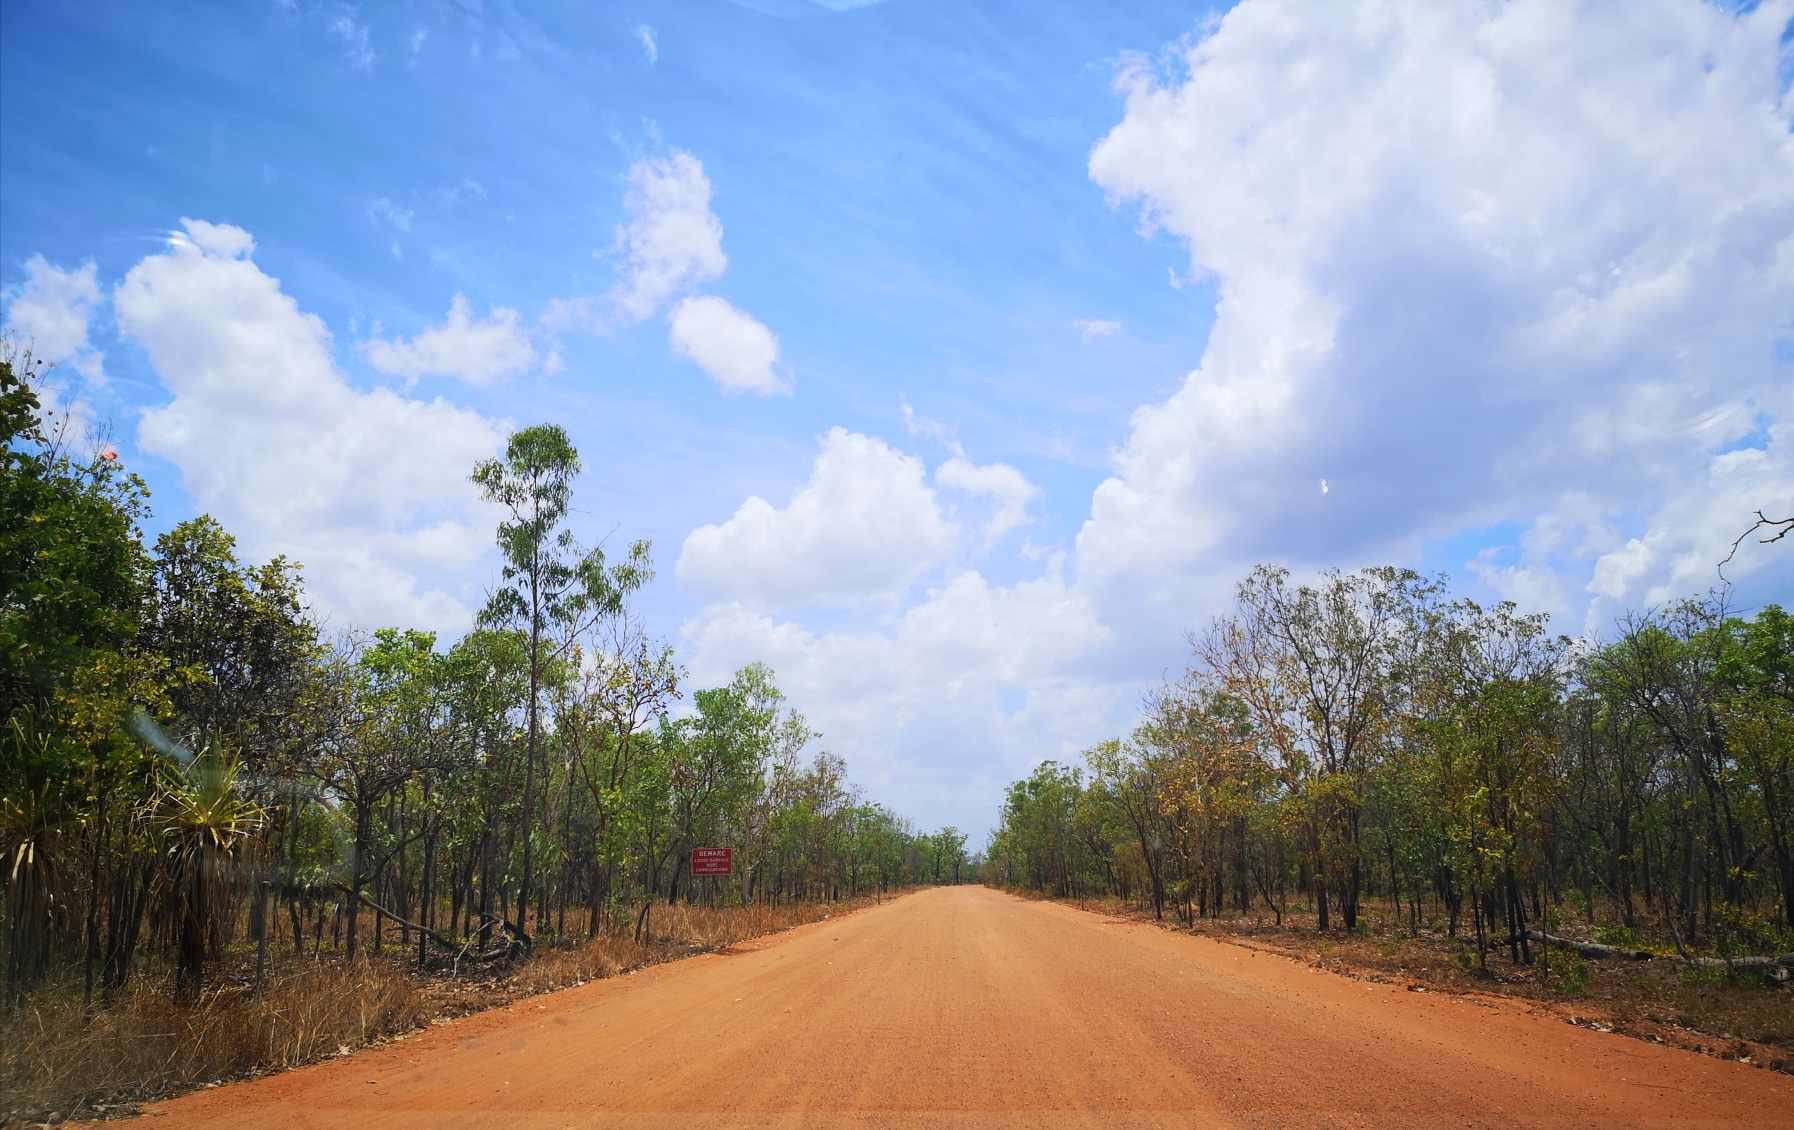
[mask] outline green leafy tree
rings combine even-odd
[[[621,612],[625,597],[652,578],[649,542],[634,542],[624,563],[606,569],[602,548],[582,549],[565,523],[571,506],[571,483],[581,469],[577,451],[561,427],[544,423],[512,434],[503,457],[479,462],[471,477],[486,499],[505,507],[510,516],[497,529],[497,542],[504,559],[503,583],[493,592],[480,618],[488,626],[519,626],[528,638],[529,687],[525,705],[526,750],[521,815],[523,853],[518,898],[517,932],[527,937],[523,919],[531,894],[536,773],[539,755],[544,665],[558,653],[565,652],[594,620]],[[544,646],[552,632],[562,641],[552,651]]]
[[[316,629],[305,613],[298,568],[280,557],[261,567],[243,567],[236,558],[235,540],[209,515],[185,522],[157,538],[151,576],[153,589],[141,642],[164,658],[172,671],[167,703],[174,716],[202,743],[215,738],[234,751],[254,773],[280,772],[303,736],[300,718],[312,668],[320,653]]]
[[[954,826],[946,826],[927,838],[930,856],[931,881],[938,884],[944,881],[954,884],[962,882],[965,868],[968,858],[965,849],[968,837]]]
[[[514,713],[527,692],[529,669],[527,640],[520,632],[478,629],[459,640],[441,664],[439,690],[451,724],[449,782],[458,834],[463,846],[464,910],[470,922],[477,914],[482,943],[489,940],[504,863],[500,850],[515,816],[514,753],[522,743],[517,740]],[[469,888],[478,879],[477,904]]]
[[[643,732],[665,718],[670,703],[678,697],[681,674],[669,646],[654,644],[635,627],[631,617],[623,616],[609,622],[606,643],[581,668],[578,687],[558,713],[556,729],[566,750],[569,771],[584,788],[592,822],[589,933],[596,935],[610,894],[612,877],[626,850],[627,837],[618,834],[617,819],[624,805],[625,788],[643,748]]]
[[[1361,812],[1368,775],[1386,749],[1400,718],[1399,681],[1393,678],[1397,647],[1405,629],[1443,587],[1407,570],[1372,568],[1349,574],[1326,572],[1317,585],[1291,585],[1288,570],[1262,565],[1237,587],[1238,615],[1218,620],[1207,633],[1192,638],[1196,653],[1215,689],[1244,705],[1303,827],[1322,931],[1328,928],[1330,908],[1337,901],[1349,930],[1356,926],[1358,896],[1362,887]]]
[[[147,561],[139,533],[148,495],[142,481],[101,454],[83,461],[71,456],[60,436],[46,432],[38,390],[44,369],[29,356],[0,341],[0,606],[0,709],[7,717],[22,709],[65,714],[82,709],[82,704],[64,702],[82,673],[104,668],[113,684],[126,675],[118,661],[136,638],[147,592]],[[116,716],[95,724],[104,729],[117,726]]]

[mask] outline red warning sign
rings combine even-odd
[[[691,851],[690,874],[694,876],[726,876],[732,874],[732,848],[696,848]]]

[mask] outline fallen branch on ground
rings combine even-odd
[[[378,914],[405,927],[417,931],[446,949],[456,950],[461,948],[461,944],[453,941],[425,926],[405,919],[377,903],[363,892],[355,891],[346,885],[338,884],[344,892],[355,895],[362,903]]]
[[[1652,960],[1659,956],[1650,952],[1564,938],[1529,929],[1525,932],[1529,939],[1573,950],[1584,958],[1603,959]],[[1712,969],[1751,970],[1779,968],[1794,970],[1794,952],[1779,957],[1757,956],[1745,956],[1729,958],[1701,957],[1683,957],[1683,961],[1692,968]]]
[[[1573,950],[1584,958],[1603,959],[1622,958],[1630,960],[1652,960],[1657,956],[1647,951],[1626,949],[1597,943],[1578,941],[1528,929],[1525,934],[1529,940],[1538,941]]]
[[[1749,956],[1730,958],[1687,958],[1687,963],[1695,968],[1749,970],[1784,968],[1794,970],[1794,952],[1779,957]]]

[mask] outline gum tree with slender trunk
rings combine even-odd
[[[652,578],[648,541],[634,542],[624,563],[607,569],[602,548],[582,549],[566,522],[570,507],[572,481],[582,470],[577,450],[560,426],[543,423],[512,434],[503,457],[481,461],[470,476],[486,500],[502,505],[510,514],[497,528],[497,543],[504,559],[501,584],[491,595],[480,619],[486,627],[518,627],[528,638],[528,690],[525,702],[526,750],[520,817],[522,850],[515,931],[526,940],[525,917],[531,894],[535,781],[541,741],[541,699],[545,668],[572,648],[582,633],[599,619],[621,613],[625,597]],[[552,637],[560,642],[550,650],[543,645]]]

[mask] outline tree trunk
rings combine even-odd
[[[352,884],[347,916],[348,938],[346,952],[346,960],[352,964],[357,954],[358,936],[358,914],[365,878],[364,865],[371,836],[369,810],[371,806],[369,799],[358,789],[356,808],[356,830],[351,871]]]
[[[528,731],[521,822],[523,839],[522,870],[519,889],[517,931],[527,943],[529,935],[524,928],[531,886],[532,846],[531,826],[533,815],[533,770],[536,758],[539,732],[540,650],[542,630],[542,616],[539,576],[541,568],[541,556],[538,550],[533,556],[530,577],[531,620],[530,629],[529,696],[526,705]]]

